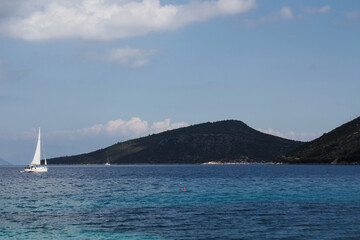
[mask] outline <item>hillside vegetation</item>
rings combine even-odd
[[[241,121],[229,120],[210,123],[205,123],[182,128],[151,135],[149,136],[115,144],[107,148],[84,154],[48,159],[48,164],[103,164],[107,162],[114,164],[193,164],[204,163],[212,161],[221,162],[271,162],[279,156],[288,152],[301,144],[301,142],[289,140],[262,133],[249,127]]]
[[[310,142],[304,144],[295,149],[284,156],[280,157],[277,161],[284,163],[300,163],[341,164],[360,164],[360,117],[355,119]]]

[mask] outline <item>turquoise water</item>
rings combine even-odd
[[[50,166],[48,173],[20,173],[21,167],[0,167],[0,239],[360,239],[360,166],[245,165],[137,165],[135,166]]]

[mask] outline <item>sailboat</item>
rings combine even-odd
[[[107,166],[111,165],[109,159],[110,158],[107,158],[107,162],[104,164]]]
[[[35,153],[33,159],[31,163],[25,167],[24,172],[47,172],[47,162],[45,157],[45,165],[41,165],[41,132],[39,127],[38,139]]]

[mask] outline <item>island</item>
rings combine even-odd
[[[224,163],[271,163],[280,156],[285,154],[304,143],[286,139],[263,133],[248,126],[243,122],[236,120],[226,120],[224,121],[210,122],[189,126],[123,142],[120,142],[106,148],[83,154],[47,159],[48,164],[104,164],[108,163],[113,164],[185,164]]]

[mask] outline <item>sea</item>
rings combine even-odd
[[[170,239],[344,239],[360,239],[360,166],[322,165],[277,165],[256,164],[252,165],[127,165],[105,166],[49,166],[48,173],[20,173],[22,166],[0,167],[0,239],[157,239],[161,240]]]

